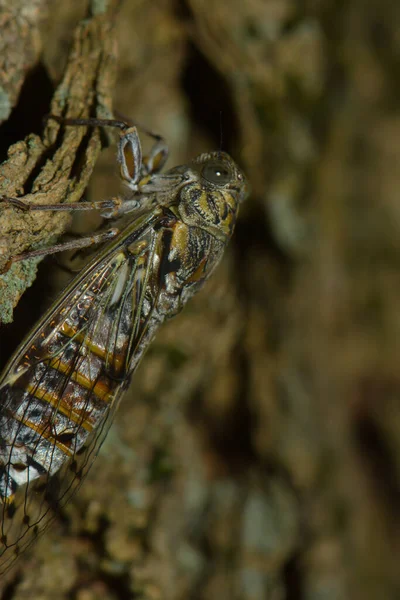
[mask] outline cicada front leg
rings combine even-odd
[[[118,146],[117,160],[120,164],[121,177],[133,191],[138,191],[140,182],[148,176],[161,170],[165,163],[168,157],[168,146],[163,137],[140,125],[123,120],[111,119],[83,118],[82,119],[64,118],[54,115],[49,115],[45,118],[55,120],[62,125],[69,126],[104,127],[111,127],[120,129],[120,138]],[[148,155],[143,156],[138,130],[140,130],[148,136],[154,139],[154,143]]]
[[[155,140],[148,156],[143,157],[137,126],[123,121],[108,119],[65,119],[50,114],[47,118],[53,119],[63,125],[69,126],[116,127],[120,129],[121,133],[118,146],[117,159],[120,164],[121,177],[134,194],[126,199],[118,197],[103,201],[62,204],[30,204],[19,198],[0,197],[0,204],[11,206],[26,212],[39,211],[82,211],[95,210],[99,211],[101,216],[107,219],[115,219],[125,214],[141,208],[146,202],[146,196],[140,195],[140,186],[146,184],[152,174],[160,170],[164,165],[168,155],[168,146],[162,137],[148,130],[142,128],[144,132]],[[6,273],[13,263],[27,259],[52,254],[66,250],[76,249],[77,250],[110,240],[119,233],[119,229],[114,228],[105,232],[49,247],[20,254],[11,258],[0,273]]]
[[[48,117],[66,126],[107,127],[119,128],[120,132],[117,154],[117,160],[120,166],[120,174],[122,179],[133,193],[133,197],[129,197],[123,200],[113,199],[117,202],[110,210],[106,209],[99,214],[106,218],[116,218],[140,208],[145,204],[145,198],[141,195],[142,187],[148,183],[152,174],[159,172],[163,167],[168,157],[168,146],[163,137],[135,123],[126,120],[90,118],[80,119],[63,118],[58,116],[48,115]],[[148,155],[143,156],[138,130],[142,131],[148,136],[154,139],[154,143]]]
[[[140,140],[138,134],[137,127],[134,125],[122,132],[118,148],[118,161],[120,165],[122,179],[126,182],[130,189],[135,192],[139,191],[141,182],[149,176],[161,170],[165,163],[168,157],[168,147],[164,139],[158,135],[146,130],[146,134],[154,138],[155,141],[148,155],[143,158]]]

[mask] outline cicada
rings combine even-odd
[[[104,218],[113,221],[114,227],[88,238],[15,257],[14,261],[71,247],[81,248],[95,242],[107,242],[89,258],[86,265],[55,302],[12,357],[0,378],[0,571],[4,572],[15,559],[49,523],[52,514],[51,505],[64,506],[86,475],[106,435],[119,402],[139,362],[161,324],[178,313],[186,303],[203,285],[220,261],[234,228],[240,204],[248,194],[245,176],[229,155],[220,151],[202,154],[187,164],[161,172],[167,157],[167,146],[162,138],[147,131],[155,140],[148,157],[143,158],[138,128],[122,121],[64,119],[65,126],[114,126],[120,129],[118,156],[122,178],[130,188],[127,196],[106,201],[68,205],[27,206],[20,199],[3,199],[19,209],[46,210],[97,209]]]

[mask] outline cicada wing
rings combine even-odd
[[[158,248],[159,236],[151,226],[156,219],[150,217],[141,228],[130,227],[119,242],[110,244],[110,250],[91,262],[66,291],[29,338],[27,343],[13,358],[0,382],[0,511],[0,572],[8,568],[12,562],[46,527],[53,514],[51,507],[65,505],[84,479],[108,431],[122,391],[128,380],[133,357],[148,330],[158,293],[157,280],[153,273],[155,252]]]
[[[5,573],[12,565],[16,558],[28,548],[47,528],[59,512],[68,502],[81,485],[89,471],[107,434],[112,422],[118,399],[116,399],[107,411],[101,424],[88,441],[58,472],[51,476],[47,474],[37,478],[18,488],[11,501],[4,503],[1,514],[0,564],[0,574]]]

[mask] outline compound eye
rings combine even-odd
[[[224,163],[219,161],[210,161],[203,167],[202,172],[202,176],[209,182],[218,185],[224,185],[230,183],[232,179],[232,175],[230,171]]]

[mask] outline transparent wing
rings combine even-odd
[[[143,352],[143,342],[148,332],[158,294],[154,255],[160,251],[161,235],[153,227],[161,217],[152,214],[132,225],[96,259],[89,264],[42,321],[19,352],[11,360],[0,383],[0,563],[0,572],[4,572],[18,555],[44,530],[53,514],[51,507],[64,505],[79,486],[86,475],[108,431],[121,393],[128,380],[136,354]]]

